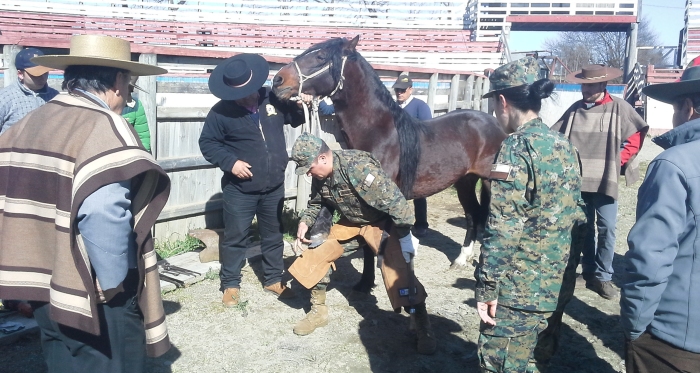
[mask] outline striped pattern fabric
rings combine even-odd
[[[132,179],[132,213],[134,217],[134,231],[138,248],[140,281],[138,295],[146,329],[148,354],[155,357],[164,353],[170,348],[165,321],[151,229],[167,200],[170,186],[168,177],[147,151],[140,147],[134,131],[121,117],[83,96],[59,95],[53,100],[28,115],[0,137],[0,298],[50,302],[52,319],[58,323],[97,335],[100,331],[95,305],[105,298],[92,274],[91,265],[75,220],[78,209],[85,198],[104,185]]]
[[[582,167],[582,192],[588,192],[601,193],[617,199],[618,195],[618,181],[621,171],[620,150],[624,141],[637,132],[643,131],[644,135],[649,127],[627,102],[611,95],[613,102],[586,109],[581,100],[577,101],[565,112],[560,120],[553,125],[550,129],[563,133],[578,150]],[[638,162],[634,156],[628,161],[624,172],[627,185],[632,185],[639,177]]]

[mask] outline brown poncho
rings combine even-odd
[[[169,196],[169,179],[150,154],[140,147],[134,131],[120,116],[81,96],[59,95],[53,100],[29,114],[0,137],[0,298],[50,302],[50,318],[58,323],[96,335],[101,334],[96,305],[103,295],[97,288],[90,261],[77,228],[76,215],[83,200],[103,185],[132,179],[132,214],[134,218],[134,231],[138,248],[138,267],[140,278],[138,293],[139,305],[144,317],[148,355],[158,356],[170,348],[162,302],[151,229]]]
[[[578,150],[582,164],[583,182],[581,191],[601,193],[618,199],[618,181],[621,170],[620,151],[623,142],[637,132],[642,132],[641,148],[648,126],[627,102],[611,95],[613,102],[589,108],[585,107],[581,101],[575,102],[551,128],[564,134]],[[627,185],[631,185],[639,179],[638,162],[635,155],[626,164],[624,172]]]

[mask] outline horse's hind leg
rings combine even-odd
[[[375,255],[371,248],[367,244],[363,245],[364,259],[363,271],[361,279],[353,288],[354,291],[365,293],[369,293],[374,286],[375,288]]]
[[[476,185],[479,178],[475,175],[465,175],[454,184],[458,194],[458,198],[465,212],[466,224],[466,232],[464,241],[459,255],[450,267],[451,269],[466,268],[467,262],[471,257],[473,253],[474,243],[476,239],[476,224],[480,216],[480,206],[476,194]]]

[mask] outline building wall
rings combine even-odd
[[[475,41],[498,41],[502,30],[509,33],[510,23],[506,22],[506,17],[510,15],[637,15],[637,0],[581,0],[577,2],[557,0],[552,1],[534,0],[536,1],[520,0],[471,0],[467,7],[467,14],[465,18],[465,26],[476,31],[472,35]]]

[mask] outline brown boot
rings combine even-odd
[[[310,311],[306,314],[305,318],[301,320],[295,325],[293,330],[296,335],[307,335],[313,332],[316,328],[328,325],[328,309],[325,304],[326,296],[326,290],[313,289],[311,293],[311,300],[312,306]]]
[[[425,355],[431,355],[435,353],[436,349],[436,339],[432,329],[427,311],[423,307],[423,310],[417,309],[415,315],[417,344],[417,353]]]
[[[222,302],[225,307],[230,308],[228,307],[233,307],[238,305],[240,301],[240,289],[238,288],[227,288],[224,292]]]
[[[279,299],[287,299],[295,297],[295,293],[289,288],[284,285],[280,282],[278,282],[271,285],[265,286],[264,289],[267,292],[277,295]]]

